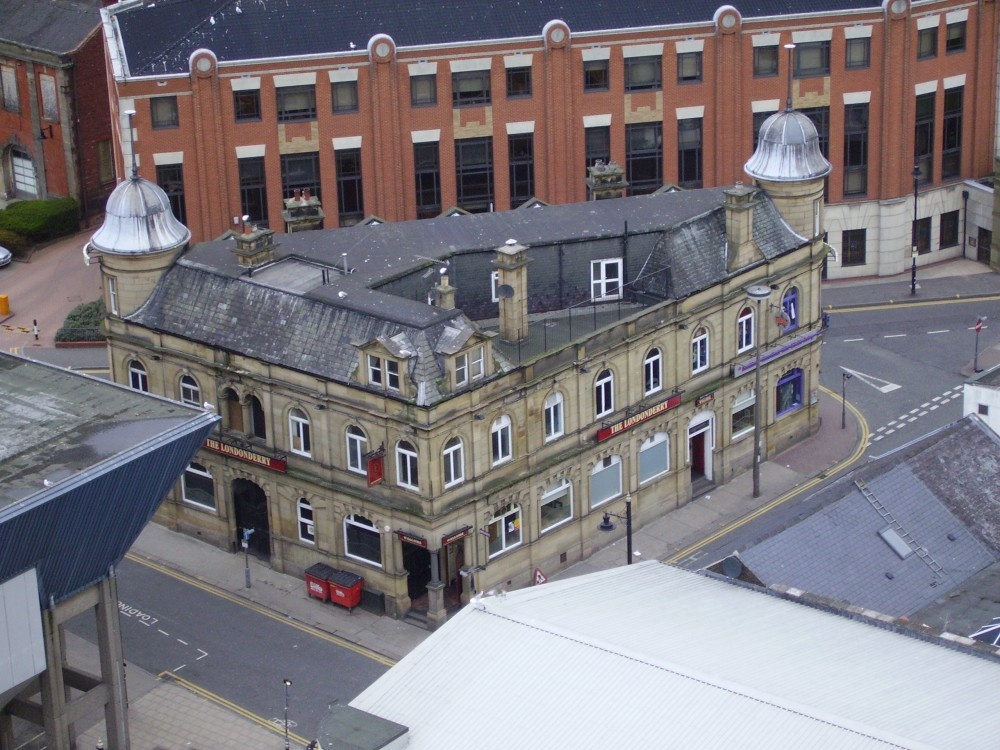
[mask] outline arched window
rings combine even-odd
[[[590,502],[592,508],[604,503],[621,494],[622,490],[622,471],[621,458],[615,454],[599,460],[592,470],[591,481],[591,495]]]
[[[345,516],[344,524],[345,546],[345,554],[349,557],[363,561],[381,567],[381,537],[374,523],[367,518],[358,514]]]
[[[415,490],[419,489],[418,470],[418,455],[413,445],[406,441],[400,441],[397,445],[396,451],[397,457],[397,484],[402,487]]]
[[[130,360],[128,365],[129,381],[130,387],[138,391],[149,392],[148,376],[146,369],[142,363],[136,360]]]
[[[243,432],[244,428],[243,413],[243,408],[238,395],[233,389],[226,389],[223,395],[226,412],[225,427],[236,432]]]
[[[289,411],[289,426],[290,448],[291,452],[301,456],[311,457],[311,436],[310,423],[308,417],[301,409],[294,408]]]
[[[316,540],[315,534],[314,517],[314,512],[313,507],[309,501],[304,498],[299,498],[297,505],[298,531],[300,540],[314,545]]]
[[[183,403],[198,407],[202,406],[201,394],[199,384],[193,376],[185,374],[180,381],[180,398]]]
[[[647,354],[644,361],[643,373],[644,375],[644,394],[648,396],[663,389],[662,370],[662,354],[660,348],[653,348]]]
[[[614,378],[613,374],[610,370],[606,369],[599,373],[595,381],[594,391],[595,403],[595,416],[599,418],[614,411]]]
[[[353,472],[362,474],[366,473],[365,455],[367,452],[367,438],[363,430],[355,425],[347,427],[346,436],[347,462],[348,469]]]
[[[503,415],[492,423],[491,430],[491,452],[492,464],[495,466],[510,460],[512,457],[512,439],[511,420],[507,415]]]
[[[545,489],[540,501],[540,531],[543,533],[548,530],[571,520],[573,516],[573,495],[571,482],[566,478]]]
[[[182,492],[184,501],[193,504],[214,510],[216,506],[213,477],[204,465],[192,462],[187,468],[182,478]]]
[[[264,410],[260,400],[254,395],[248,396],[248,403],[250,408],[251,426],[251,431],[254,437],[266,440],[266,422]]]
[[[787,332],[796,329],[799,325],[799,290],[795,287],[791,287],[785,293],[782,300],[782,308],[788,323],[782,327],[783,332]]]
[[[709,366],[709,334],[707,328],[703,327],[699,327],[695,331],[691,341],[692,365],[692,374],[706,370]]]
[[[561,393],[555,392],[546,397],[544,404],[544,435],[546,442],[562,436],[564,433],[564,399]]]
[[[458,485],[464,481],[464,452],[462,440],[457,437],[452,437],[445,445],[443,452],[444,487],[447,488]]]
[[[508,504],[495,512],[488,525],[489,545],[489,557],[494,557],[521,544],[521,510],[518,504]]]
[[[640,445],[639,456],[639,482],[643,483],[665,473],[669,470],[669,435],[664,432],[658,432],[647,439]]]
[[[754,313],[750,307],[745,307],[739,312],[737,323],[737,352],[744,352],[750,349],[754,346]]]

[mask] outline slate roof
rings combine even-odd
[[[444,356],[455,352],[478,328],[461,310],[447,310],[378,290],[389,280],[422,271],[454,256],[470,253],[486,274],[498,248],[510,237],[527,246],[533,261],[529,275],[542,271],[546,262],[555,269],[562,244],[587,239],[621,237],[627,224],[630,233],[663,233],[644,265],[648,280],[635,285],[662,299],[683,298],[714,285],[727,278],[723,189],[701,190],[511,211],[276,235],[275,262],[249,274],[237,262],[232,238],[200,244],[181,257],[159,282],[150,298],[128,318],[137,324],[221,349],[344,383],[358,382],[358,346],[379,339],[389,350],[400,345],[409,351],[409,375],[418,386],[417,403],[426,405],[442,397],[438,384],[445,372]],[[775,258],[800,246],[805,242],[791,231],[767,196],[758,192],[755,206],[754,235],[766,258]],[[495,349],[502,370],[510,363]],[[346,262],[351,274],[340,273]],[[537,278],[555,278],[555,271]],[[654,273],[668,267],[671,274]]]
[[[101,22],[100,4],[94,0],[44,0],[0,0],[0,40],[36,50],[62,55],[75,51],[81,43],[92,35]]]
[[[958,591],[966,590],[1000,559],[1000,501],[995,492],[1000,483],[1000,438],[972,414],[909,445],[857,469],[817,493],[808,501],[821,509],[790,528],[740,554],[741,561],[766,585],[786,584],[809,593],[868,608],[893,616],[913,615]],[[923,547],[930,559],[912,554],[902,560],[877,534],[890,525],[854,483],[859,478],[912,539],[911,548]],[[942,567],[937,572],[929,560]]]
[[[394,0],[367,0],[363,3],[326,0],[159,0],[154,4],[116,11],[129,72],[133,77],[187,72],[190,53],[199,48],[211,49],[222,62],[341,53],[358,55],[376,33],[389,34],[399,48],[456,45],[507,39],[539,40],[546,22],[558,19],[566,22],[573,34],[579,35],[617,30],[656,28],[711,22],[721,3],[717,0],[695,0],[687,2],[644,0],[622,3],[611,0],[520,0],[516,3],[493,0],[412,0],[402,5]],[[734,0],[731,4],[747,18],[766,18],[801,13],[881,12],[881,3],[871,0]]]

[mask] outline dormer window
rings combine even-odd
[[[399,366],[398,362],[373,355],[368,355],[368,377],[370,385],[389,390],[396,391],[400,391]]]

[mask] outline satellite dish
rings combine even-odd
[[[740,560],[735,556],[732,555],[725,558],[722,562],[722,566],[723,574],[728,577],[734,579],[739,578],[743,571],[743,566]]]
[[[503,284],[498,287],[497,291],[499,298],[509,299],[514,296],[514,290],[512,286],[507,284]]]

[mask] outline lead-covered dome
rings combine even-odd
[[[171,210],[168,197],[160,187],[149,181],[134,175],[129,179],[119,184],[107,199],[104,223],[91,239],[91,246],[103,253],[125,255],[140,255],[157,253],[176,249],[187,244],[191,236],[191,231],[175,218]]]
[[[745,172],[755,179],[778,182],[804,181],[825,177],[833,168],[820,150],[818,133],[812,121],[805,115],[789,108],[767,118],[760,129],[757,149],[744,166]]]

